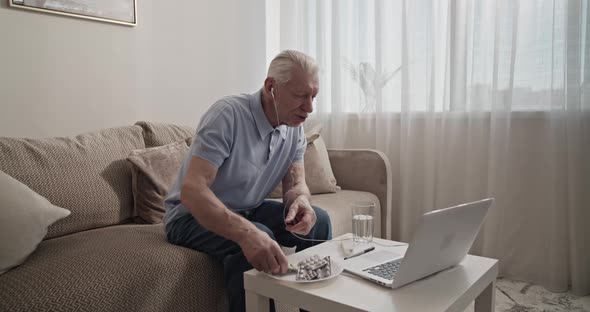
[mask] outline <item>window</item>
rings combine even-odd
[[[577,9],[569,1],[505,1],[487,0],[462,2],[450,1],[342,1],[291,0],[280,2],[280,47],[303,50],[316,58],[321,66],[321,89],[316,110],[323,112],[351,112],[454,111],[489,110],[493,107],[514,110],[542,110],[563,108],[566,80],[575,75],[583,82],[587,62],[586,15],[588,3],[582,1]],[[566,56],[573,48],[581,61],[571,63]]]

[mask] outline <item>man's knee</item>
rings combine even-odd
[[[322,232],[320,233],[316,233],[321,235],[322,233],[326,236],[325,239],[331,239],[331,222],[330,218],[328,214],[325,210],[315,206],[313,206],[316,216],[316,228]]]
[[[314,206],[313,207],[313,208],[315,212],[317,220],[316,219],[316,224],[319,223],[326,224],[330,225],[331,223],[330,218],[328,214],[324,209]]]
[[[266,233],[270,236],[270,238],[276,241],[276,239],[273,232],[265,225],[261,223],[257,222],[252,222],[258,229]]]

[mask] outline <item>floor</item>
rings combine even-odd
[[[590,312],[590,296],[579,297],[569,293],[553,293],[546,290],[542,286],[507,279],[499,278],[496,284],[496,294],[495,311],[500,312]],[[469,312],[473,311],[473,306],[464,311]]]
[[[528,283],[511,280],[509,279],[501,278],[496,281],[496,293],[495,312],[590,312],[590,296],[578,297],[568,292],[564,293],[553,293],[546,290],[541,286]],[[293,307],[280,304],[277,310],[280,312],[287,311],[299,311]],[[473,303],[466,311],[464,312],[473,312]]]

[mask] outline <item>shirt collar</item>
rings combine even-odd
[[[250,109],[254,118],[259,134],[261,139],[264,139],[267,135],[271,133],[275,130],[270,123],[263,110],[261,97],[262,90],[260,90],[255,93],[250,95]],[[287,125],[281,125],[276,128],[279,131],[282,138],[284,141],[286,139]]]

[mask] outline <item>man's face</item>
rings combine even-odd
[[[292,74],[291,79],[285,84],[278,87],[275,94],[276,102],[278,109],[279,119],[281,123],[291,127],[296,127],[302,124],[313,110],[313,102],[319,91],[319,84],[317,75],[309,74],[297,67]]]

